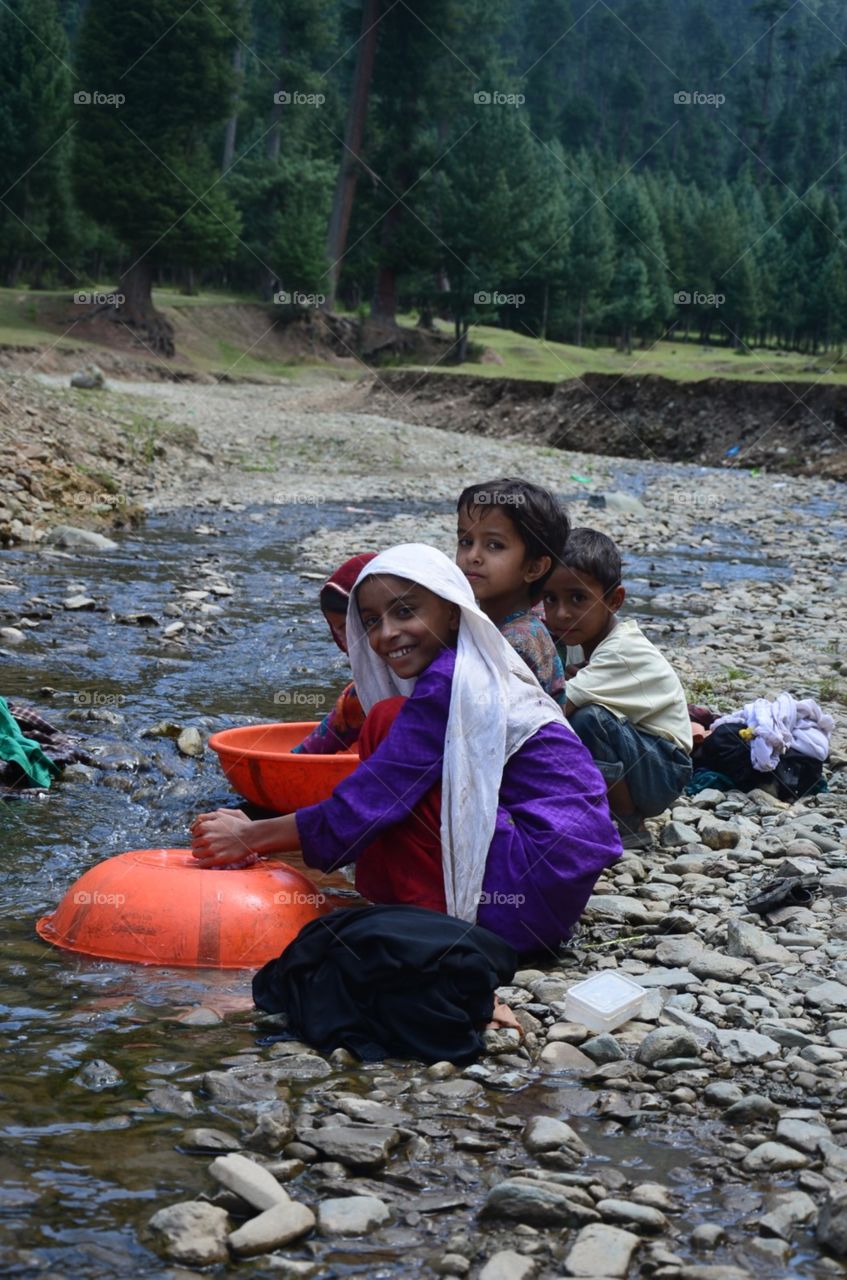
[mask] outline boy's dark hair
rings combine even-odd
[[[320,607],[323,612],[333,612],[346,615],[350,598],[330,584],[323,587],[320,593],[319,600]]]
[[[475,484],[463,490],[457,502],[457,512],[479,508],[500,509],[515,526],[525,546],[528,558],[533,559],[548,555],[553,559],[550,570],[530,586],[530,598],[535,599],[541,595],[545,584],[559,562],[569,535],[570,524],[565,507],[550,491],[525,480],[514,478],[503,478],[492,481]]]
[[[604,596],[621,584],[621,557],[618,548],[611,538],[599,531],[586,527],[578,527],[570,531],[560,562],[564,566],[591,577],[602,585]]]

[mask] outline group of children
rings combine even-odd
[[[289,815],[251,822],[240,810],[219,810],[194,820],[192,850],[202,866],[219,867],[301,848],[306,865],[325,871],[355,862],[358,892],[373,902],[423,905],[487,927],[524,954],[558,946],[578,918],[601,872],[627,849],[649,844],[643,818],[659,814],[680,794],[691,774],[692,737],[684,691],[672,668],[634,622],[616,617],[624,600],[620,554],[611,539],[593,529],[570,529],[565,509],[550,492],[526,481],[505,479],[468,487],[459,497],[456,562],[431,547],[414,543],[348,561],[323,585],[320,602],[335,642],[349,657],[354,677],[327,718],[296,750],[321,753],[358,748],[362,763],[325,801]]]

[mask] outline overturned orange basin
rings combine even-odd
[[[159,848],[127,852],[102,861],[87,871],[68,890],[54,912],[39,919],[36,928],[40,938],[59,947],[98,958],[158,965],[231,969],[254,968],[279,955],[305,924],[337,905],[302,873],[280,862],[260,863],[242,870],[200,868],[188,850]]]

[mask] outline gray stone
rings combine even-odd
[[[371,1099],[351,1095],[339,1098],[335,1104],[340,1112],[361,1123],[368,1123],[388,1127],[407,1126],[412,1123],[412,1118],[405,1112]]]
[[[776,1138],[810,1155],[816,1154],[822,1140],[831,1140],[831,1132],[825,1124],[812,1122],[790,1117],[779,1120],[776,1131]]]
[[[180,1116],[186,1118],[193,1116],[198,1111],[194,1096],[190,1091],[178,1089],[175,1085],[168,1083],[162,1083],[151,1088],[146,1095],[146,1101],[157,1111]]]
[[[72,1079],[72,1083],[93,1092],[97,1092],[118,1087],[125,1083],[124,1078],[118,1070],[106,1061],[98,1059],[93,1059],[83,1065],[80,1070]]]
[[[607,1198],[599,1201],[596,1205],[597,1210],[605,1220],[633,1230],[641,1234],[659,1234],[668,1228],[668,1220],[660,1210],[652,1206],[616,1198]]]
[[[82,369],[75,371],[70,377],[70,386],[79,389],[102,389],[105,385],[105,378],[101,369],[95,363],[89,363]]]
[[[480,1096],[483,1091],[482,1085],[472,1079],[464,1078],[457,1078],[444,1080],[427,1086],[427,1093],[434,1097],[449,1103],[463,1103]]]
[[[216,1158],[209,1167],[209,1172],[215,1180],[228,1190],[233,1192],[259,1211],[267,1210],[277,1204],[289,1202],[289,1197],[274,1177],[260,1164],[246,1156],[234,1153]]]
[[[773,1195],[768,1212],[760,1220],[758,1226],[759,1234],[789,1240],[797,1227],[811,1222],[817,1216],[817,1206],[810,1196],[804,1192],[799,1190]]]
[[[203,1078],[203,1087],[214,1102],[226,1104],[235,1104],[254,1103],[261,1100],[278,1099],[276,1076],[271,1070],[257,1071],[250,1075],[238,1075],[233,1071],[216,1071],[207,1072]]]
[[[64,525],[60,525],[52,528],[46,535],[44,541],[47,544],[70,550],[88,550],[109,551],[118,549],[118,543],[111,539],[93,531]]]
[[[683,967],[687,966],[690,960],[704,950],[704,943],[697,937],[693,935],[660,938],[656,946],[656,958],[661,965],[672,967],[678,966]]]
[[[526,1177],[513,1177],[497,1184],[489,1192],[483,1211],[485,1217],[512,1219],[535,1226],[567,1226],[576,1227],[599,1221],[599,1213],[577,1200],[578,1188]]]
[[[740,830],[733,824],[710,816],[703,819],[699,825],[699,840],[712,850],[720,850],[734,848],[740,843]]]
[[[150,1220],[149,1226],[157,1248],[170,1260],[194,1266],[204,1266],[227,1260],[228,1255],[226,1241],[229,1227],[229,1217],[224,1209],[200,1201],[186,1201],[159,1210]]]
[[[289,1199],[286,1194],[284,1201],[276,1204],[245,1223],[229,1236],[228,1243],[231,1250],[238,1256],[248,1257],[270,1252],[311,1231],[315,1225],[315,1215],[307,1206]]]
[[[591,1153],[589,1148],[572,1128],[564,1122],[548,1116],[534,1116],[529,1119],[522,1135],[523,1144],[531,1155],[567,1148],[583,1157]]]
[[[717,951],[705,950],[692,958],[688,967],[695,976],[702,979],[711,979],[723,982],[732,982],[752,972],[752,967],[749,959],[730,956]]]
[[[647,1034],[640,1044],[636,1053],[636,1061],[646,1066],[652,1066],[660,1060],[672,1058],[698,1058],[700,1054],[700,1046],[691,1033],[676,1027],[660,1027]]]
[[[538,1261],[511,1250],[502,1250],[493,1255],[483,1267],[479,1274],[479,1280],[532,1280],[538,1269]]]
[[[744,1269],[729,1265],[694,1264],[683,1266],[676,1274],[676,1280],[751,1280],[751,1273]]]
[[[678,847],[686,845],[700,845],[700,836],[698,830],[687,824],[680,822],[671,821],[662,830],[660,842],[663,847]]]
[[[759,1062],[769,1058],[779,1058],[779,1046],[776,1041],[758,1032],[733,1028],[734,1029],[717,1029],[716,1037],[724,1058],[731,1063],[739,1064]]]
[[[702,1252],[711,1252],[722,1242],[726,1234],[724,1228],[716,1224],[707,1224],[703,1223],[696,1227],[691,1233],[690,1242],[693,1249]]]
[[[607,1063],[621,1060],[626,1056],[624,1050],[614,1036],[608,1033],[604,1033],[584,1041],[581,1046],[582,1052],[588,1056],[595,1063],[601,1065]]]
[[[205,1154],[236,1152],[240,1150],[241,1144],[235,1137],[223,1131],[212,1128],[197,1127],[186,1130],[179,1141],[178,1145],[181,1150],[194,1153]]]
[[[727,1081],[717,1081],[707,1086],[703,1094],[704,1100],[708,1104],[720,1107],[731,1106],[741,1101],[743,1097],[743,1091],[737,1084]]]
[[[62,603],[63,608],[68,611],[77,611],[94,609],[96,606],[96,599],[81,593],[67,597]]]
[[[344,1165],[366,1169],[379,1169],[386,1163],[390,1153],[400,1142],[402,1136],[398,1130],[371,1125],[354,1124],[332,1126],[308,1131],[308,1142],[315,1147],[328,1159],[337,1160]]]
[[[204,745],[199,730],[192,726],[182,730],[177,739],[177,748],[184,755],[197,758],[202,757],[204,753]]]
[[[501,1249],[490,1258],[480,1272],[480,1280],[531,1280],[539,1269],[539,1265],[534,1258],[528,1258],[522,1253],[517,1253],[512,1249]]]
[[[644,902],[623,895],[605,894],[595,894],[590,897],[586,908],[587,912],[615,921],[636,925],[650,923],[652,914]]]
[[[771,963],[788,964],[796,962],[796,955],[787,948],[774,941],[763,929],[751,923],[735,920],[728,923],[726,950],[728,955],[738,957],[746,957],[757,963]]]
[[[679,989],[692,985],[698,985],[698,980],[694,974],[685,968],[653,968],[644,973],[636,975],[638,983],[646,989],[661,987]]]
[[[735,1102],[727,1108],[722,1117],[725,1122],[734,1125],[754,1125],[761,1122],[772,1123],[780,1116],[779,1107],[767,1097],[755,1093]]]
[[[622,1278],[626,1276],[633,1256],[640,1244],[640,1238],[631,1232],[604,1224],[591,1224],[580,1230],[565,1260],[566,1275],[577,1277],[597,1277]]]
[[[754,1173],[763,1172],[777,1172],[803,1168],[809,1164],[808,1157],[793,1148],[777,1142],[768,1141],[752,1149],[742,1161],[742,1167],[748,1172]]]
[[[316,1054],[303,1052],[284,1056],[274,1061],[271,1069],[278,1082],[301,1082],[326,1078],[332,1073],[332,1069],[323,1057]]]
[[[567,1071],[578,1074],[584,1074],[592,1071],[595,1065],[594,1061],[578,1048],[566,1041],[557,1040],[548,1043],[541,1052],[539,1060],[546,1071]]]
[[[847,1009],[847,986],[835,980],[827,980],[814,986],[805,992],[805,1002],[815,1007]]]
[[[817,1223],[816,1234],[818,1242],[840,1257],[847,1255],[847,1186],[837,1186],[831,1189],[827,1200],[821,1209]]]
[[[324,1235],[334,1235],[351,1236],[364,1235],[388,1222],[391,1215],[388,1206],[378,1197],[367,1195],[353,1195],[355,1196],[333,1198],[322,1202],[318,1207],[318,1231]]]
[[[245,1145],[254,1150],[269,1154],[277,1153],[293,1139],[294,1131],[290,1109],[285,1102],[279,1101],[268,1110],[258,1114],[256,1127],[247,1138]]]

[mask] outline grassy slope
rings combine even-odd
[[[847,361],[838,364],[833,356],[811,357],[762,349],[741,357],[725,349],[701,347],[694,343],[662,342],[628,356],[611,348],[584,348],[542,340],[481,324],[471,331],[472,341],[493,351],[500,361],[451,366],[423,366],[463,375],[561,381],[591,372],[622,376],[653,374],[684,381],[715,377],[744,380],[847,384]],[[255,298],[228,293],[205,293],[191,297],[168,291],[155,291],[155,304],[168,314],[177,329],[178,354],[173,366],[245,377],[257,375],[288,378],[323,362],[305,353],[295,357],[281,352],[271,333],[272,309],[256,304]],[[0,289],[0,345],[54,347],[57,351],[89,347],[95,360],[99,344],[87,341],[84,325],[73,326],[71,295],[66,291],[29,293],[26,289]],[[400,323],[413,326],[415,317],[403,316]],[[439,328],[450,335],[450,325],[439,321]],[[215,317],[203,315],[207,308],[216,308]],[[98,285],[98,291],[109,292],[109,285]],[[336,368],[335,373],[344,376],[348,371]]]

